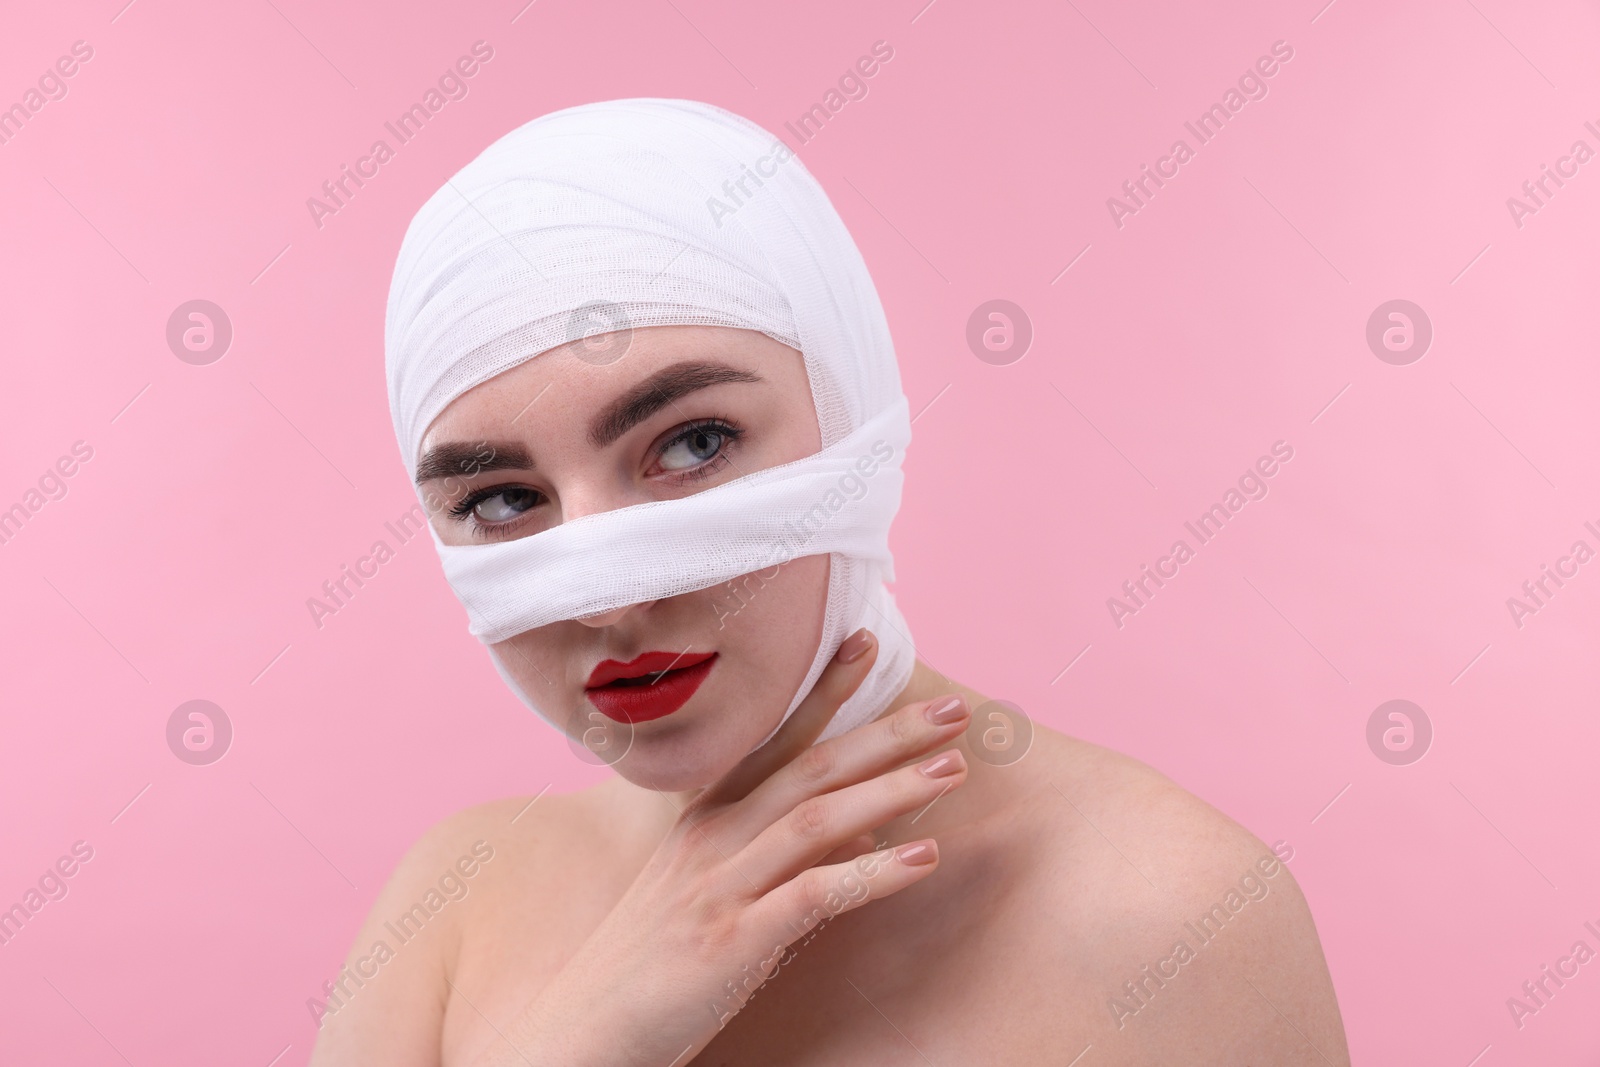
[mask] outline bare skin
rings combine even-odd
[[[698,693],[655,736],[642,728],[616,776],[581,792],[508,798],[463,811],[431,828],[401,861],[354,942],[341,984],[335,1009],[324,1018],[313,1064],[672,1063],[672,1051],[656,1057],[651,1036],[690,1019],[710,1037],[678,1064],[1073,1063],[1090,1064],[1349,1064],[1338,1006],[1310,912],[1287,866],[1248,831],[1142,763],[1039,725],[1025,757],[1000,767],[984,742],[988,698],[919,662],[907,688],[875,722],[813,747],[811,741],[872,663],[875,646],[853,664],[836,663],[763,754],[745,755],[776,723],[817,645],[828,559],[802,557],[739,613],[737,626],[712,627],[711,590],[519,634],[508,660],[520,684],[552,705],[576,699],[597,656],[684,645],[717,648],[721,661]],[[695,413],[690,396],[598,460],[574,444],[564,468],[558,446],[622,387],[715,342],[728,360],[752,357],[769,383],[716,384],[697,395],[748,426],[737,474],[815,451],[815,420],[795,430],[794,379],[769,337],[713,328],[671,327],[637,332],[629,366],[531,368],[550,353],[457,398],[439,440],[506,428],[520,404],[564,375],[589,390],[560,400],[524,431],[540,474],[474,473],[456,496],[508,481],[541,489],[563,517],[657,493],[650,450]],[[795,871],[882,860],[867,896],[787,942],[788,951],[753,994],[711,999],[699,990],[744,977],[770,953],[711,953],[711,983],[675,967],[705,947],[692,941],[659,959],[650,955],[697,906],[652,910],[641,885],[666,893],[660,856],[698,842],[682,830],[687,811],[719,842],[720,865],[760,874],[723,827],[780,787],[798,790],[756,821],[792,832],[797,797],[833,801]],[[442,885],[448,898],[402,945],[393,923]],[[953,693],[978,717],[936,727],[922,713]],[[912,869],[890,857],[899,847],[934,841],[935,861]],[[594,933],[639,940],[621,961],[611,961]],[[957,752],[945,778],[916,777],[919,762]],[[647,979],[667,971],[682,978],[659,989]],[[707,941],[723,929],[707,919]]]

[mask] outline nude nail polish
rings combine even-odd
[[[837,654],[839,662],[846,664],[856,661],[867,652],[871,645],[871,635],[864,627],[851,635],[841,644]]]
[[[953,696],[939,703],[930,706],[926,713],[929,720],[936,725],[945,725],[957,721],[966,715],[965,701],[959,696]]]

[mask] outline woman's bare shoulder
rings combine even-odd
[[[1052,894],[1063,940],[1092,960],[1093,984],[1104,988],[1102,1020],[1109,1040],[1128,1053],[1127,1062],[1152,1062],[1204,1047],[1223,1062],[1348,1063],[1340,1012],[1309,906],[1286,861],[1293,850],[1271,848],[1247,828],[1145,762],[1107,748],[1041,728],[1035,774],[1040,804],[1054,798],[1063,833],[1055,834],[1051,862],[1071,874],[1056,881]]]
[[[457,811],[436,821],[420,834],[395,865],[366,922],[370,930],[390,912],[411,910],[419,900],[429,912],[427,941],[437,959],[448,969],[466,933],[496,919],[498,898],[534,899],[546,884],[569,885],[615,863],[616,849],[608,847],[623,837],[611,817],[614,791],[605,784],[562,794],[550,789],[487,801]],[[551,908],[560,902],[562,893],[546,898]]]
[[[1150,864],[1170,868],[1169,874],[1193,873],[1210,860],[1228,860],[1272,853],[1270,849],[1238,822],[1152,766],[1132,756],[1047,728],[1037,726],[1034,746],[1022,762],[1031,761],[1031,791],[1049,790],[1090,829],[1108,824],[1124,832],[1123,841],[1147,853]]]
[[[496,931],[513,930],[519,947],[532,951],[561,942],[572,885],[593,885],[589,876],[609,850],[594,847],[607,819],[604,787],[565,793],[549,790],[476,804],[437,820],[415,839],[395,865],[356,936],[343,968],[314,1010],[320,1031],[313,1063],[380,1062],[395,1065],[436,1065],[452,994],[447,978],[484,961],[483,945],[497,945]]]
[[[625,861],[631,845],[644,842],[637,811],[626,806],[615,777],[592,786],[563,793],[550,789],[483,802],[450,815],[429,828],[414,845],[404,865],[416,864],[422,874],[440,861],[474,847],[493,851],[495,858],[484,867],[499,867],[493,882],[521,894],[537,889],[541,878],[557,879],[569,885],[576,875],[598,875]]]

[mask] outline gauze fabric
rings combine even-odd
[[[639,98],[588,104],[543,115],[497,140],[435,193],[414,217],[402,242],[388,299],[385,332],[388,393],[395,432],[409,476],[415,477],[421,439],[436,416],[457,396],[522,362],[584,338],[655,325],[700,324],[756,330],[802,353],[823,444],[820,452],[691,494],[587,515],[505,542],[451,546],[429,527],[449,582],[504,680],[529,707],[559,729],[570,730],[591,708],[542,708],[513,678],[494,644],[536,627],[732,582],[718,612],[723,630],[739,624],[737,609],[789,559],[827,552],[831,562],[823,632],[807,674],[782,717],[792,714],[846,636],[865,624],[881,644],[872,672],[818,739],[834,736],[880,715],[909,680],[915,655],[908,627],[884,583],[895,578],[887,536],[902,493],[901,461],[912,434],[887,321],[862,256],[820,185],[781,141],[758,125],[719,107],[689,100]]]

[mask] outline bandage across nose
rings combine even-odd
[[[823,444],[820,452],[685,496],[586,515],[524,538],[485,544],[446,546],[430,526],[448,581],[467,611],[470,632],[488,645],[498,671],[527,705],[560,729],[572,721],[571,709],[543,708],[516,683],[494,645],[530,629],[756,576],[800,556],[828,554],[831,562],[822,638],[783,719],[794,711],[846,635],[865,624],[881,645],[870,676],[834,716],[823,739],[877,716],[905,686],[916,658],[907,626],[884,582],[894,576],[887,535],[902,494],[901,464],[912,431],[887,323],[863,259],[821,187],[781,142],[755,124],[715,106],[682,100],[634,99],[586,105],[545,115],[504,136],[450,180],[417,213],[402,244],[389,297],[385,336],[390,406],[403,458],[413,477],[426,428],[454,398],[509,368],[586,336],[654,325],[697,324],[757,330],[798,350],[804,360]],[[721,618],[710,634],[740,624]]]
[[[492,544],[448,546],[429,525],[448,580],[468,612],[471,633],[485,643],[500,642],[528,629],[703,589],[747,575],[770,581],[770,569],[804,555],[839,553],[878,564],[893,578],[887,531],[900,502],[902,473],[895,464],[908,442],[907,410],[903,399],[847,437],[814,455],[756,472],[687,497],[641,504],[584,516],[532,536]],[[708,607],[719,618],[735,611],[752,591],[733,589],[725,602]]]

